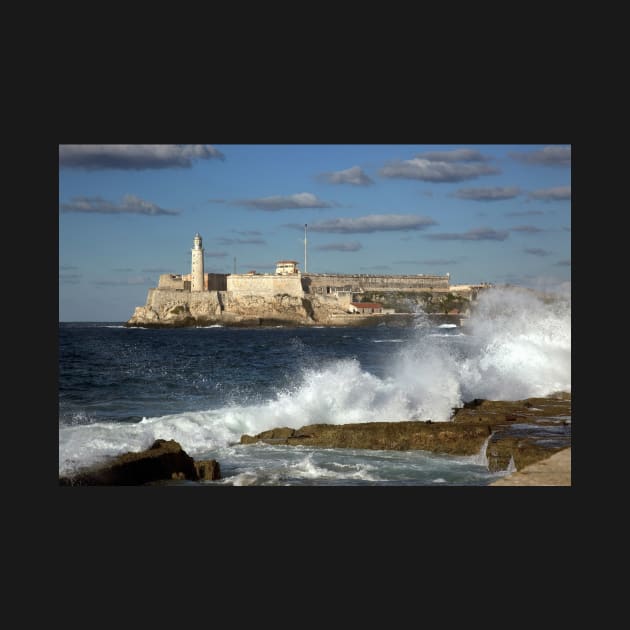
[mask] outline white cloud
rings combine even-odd
[[[362,186],[370,185],[375,182],[358,166],[354,166],[350,168],[340,171],[324,173],[319,176],[319,179],[331,184],[348,184]]]
[[[501,171],[497,168],[489,166],[483,163],[465,164],[453,162],[437,161],[417,157],[409,160],[397,161],[392,162],[380,169],[379,173],[384,177],[414,179],[435,182],[455,182],[473,179],[483,175],[499,174]]]

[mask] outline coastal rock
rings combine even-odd
[[[185,453],[180,444],[173,440],[167,440],[157,439],[148,450],[137,452],[128,452],[114,458],[105,464],[86,469],[70,477],[62,477],[58,480],[60,485],[140,485],[154,481],[169,479],[182,479],[194,480],[198,478],[193,459]]]
[[[517,470],[545,459],[557,451],[570,447],[571,441],[571,404],[570,392],[542,398],[532,398],[515,401],[496,401],[476,399],[455,410],[450,422],[375,422],[337,425],[329,424],[307,425],[295,430],[285,427],[268,430],[254,436],[242,435],[239,443],[244,445],[258,443],[312,446],[322,448],[346,448],[388,450],[420,450],[453,455],[474,455],[479,453],[484,445],[489,470],[494,472],[508,469],[511,460]]]
[[[571,399],[570,394],[553,394],[547,397],[538,397],[512,401],[500,401],[477,399],[464,403],[463,407],[454,409],[451,420],[457,423],[472,423],[476,422],[493,425],[502,424],[506,422],[536,422],[540,424],[554,424],[555,417],[571,416]]]
[[[213,460],[203,460],[195,461],[194,465],[197,475],[198,480],[217,480],[221,479],[220,465],[216,460],[212,459]]]
[[[249,434],[243,434],[240,439],[240,444],[252,444],[256,443],[260,441],[258,437],[247,435]]]
[[[241,444],[262,443],[312,446],[322,448],[348,448],[378,450],[427,450],[458,455],[471,455],[477,453],[489,435],[489,427],[482,425],[470,425],[447,423],[430,423],[411,421],[407,422],[378,422],[347,424],[340,425],[320,424],[307,425],[295,431],[287,428],[275,429],[252,436],[245,435],[241,437]]]

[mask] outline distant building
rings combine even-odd
[[[351,302],[348,308],[348,312],[353,313],[367,314],[376,313],[383,313],[383,308],[382,304],[378,303],[368,302]]]
[[[299,263],[297,261],[287,260],[281,260],[276,263],[276,268],[275,273],[280,275],[284,275],[295,274],[299,273],[298,266]]]

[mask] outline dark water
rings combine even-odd
[[[61,323],[59,329],[60,375],[59,397],[61,425],[84,424],[100,421],[137,422],[143,418],[188,411],[200,411],[232,404],[255,403],[272,396],[279,389],[298,384],[304,369],[340,359],[355,358],[365,370],[382,378],[393,347],[408,341],[415,333],[414,328],[273,328],[245,329],[218,327],[163,330],[124,328],[121,323]],[[460,335],[451,329],[437,330],[443,334]]]

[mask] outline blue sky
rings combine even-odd
[[[569,284],[571,272],[571,186],[570,145],[375,145],[59,145],[59,321],[122,321],[128,319],[136,306],[145,304],[147,289],[156,285],[160,273],[189,273],[192,238],[197,230],[203,237],[206,271],[232,273],[236,257],[237,272],[272,272],[278,259],[294,259],[304,265],[304,223],[308,224],[308,271],[387,274],[450,273],[452,284],[486,282],[545,288]]]

